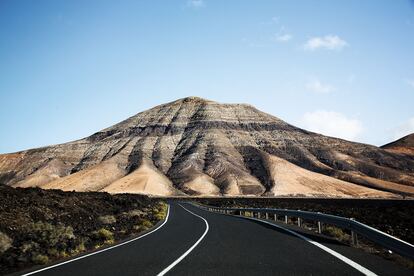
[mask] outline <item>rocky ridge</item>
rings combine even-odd
[[[396,153],[400,153],[408,155],[414,156],[414,133],[409,135],[408,135],[401,138],[396,141],[387,144],[381,147],[382,148],[388,151]]]

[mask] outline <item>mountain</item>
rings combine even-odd
[[[385,197],[414,196],[414,157],[369,145],[351,142],[314,133],[298,128],[246,104],[223,104],[195,97],[188,97],[147,110],[83,139],[63,144],[0,155],[0,182],[15,187],[29,187],[36,186],[48,189],[52,188],[81,191],[104,191],[112,193],[140,193],[170,196],[176,195],[231,196],[240,195],[338,197]]]
[[[406,136],[393,142],[392,142],[381,147],[382,148],[390,152],[399,153],[414,156],[414,133],[411,134]]]

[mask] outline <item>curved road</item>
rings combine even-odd
[[[413,275],[411,271],[381,258],[341,244],[301,229],[293,229],[312,241],[310,242],[284,230],[268,224],[244,218],[212,213],[198,208],[189,204],[171,202],[167,221],[152,232],[130,242],[99,252],[85,255],[57,265],[53,267],[39,268],[25,275],[185,275],[340,275]],[[311,243],[314,241],[327,248],[330,253]],[[282,224],[276,224],[282,227],[287,227]],[[349,261],[345,263],[341,258]]]

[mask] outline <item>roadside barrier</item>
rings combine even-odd
[[[209,211],[214,212],[244,216],[250,215],[257,218],[270,219],[273,214],[273,220],[278,221],[278,217],[282,215],[284,223],[288,223],[289,217],[297,218],[298,227],[302,225],[302,220],[313,221],[317,223],[319,233],[322,232],[323,223],[336,226],[343,229],[347,229],[351,231],[352,244],[357,246],[358,240],[358,234],[373,242],[383,247],[408,258],[414,260],[414,245],[390,235],[386,233],[350,218],[346,218],[327,214],[299,210],[279,209],[257,208],[223,208],[211,206],[197,205],[201,208]]]

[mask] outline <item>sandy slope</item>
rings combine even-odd
[[[275,196],[297,195],[316,196],[343,197],[393,197],[391,193],[384,192],[360,186],[352,183],[347,182],[331,177],[306,170],[276,156],[269,156],[269,162],[272,168],[270,172],[275,184],[270,193]]]
[[[57,159],[54,159],[36,171],[28,177],[20,181],[13,185],[15,187],[42,187],[43,185],[60,178],[62,174],[65,175],[70,168],[67,164]]]
[[[200,174],[197,176],[192,180],[183,184],[182,189],[187,193],[195,195],[205,195],[210,196],[218,195],[220,194],[220,190],[214,183],[214,179],[205,174]]]
[[[108,160],[86,169],[56,180],[45,184],[41,186],[41,188],[50,189],[59,189],[67,191],[97,191],[107,186],[114,181],[122,177],[126,174],[126,171],[118,166],[117,163],[111,160]]]
[[[172,185],[172,182],[164,175],[160,172],[149,162],[144,162],[141,166],[129,174],[115,181],[104,188],[101,191],[112,193],[124,193],[145,194],[158,195],[163,196],[174,195],[176,192]]]

